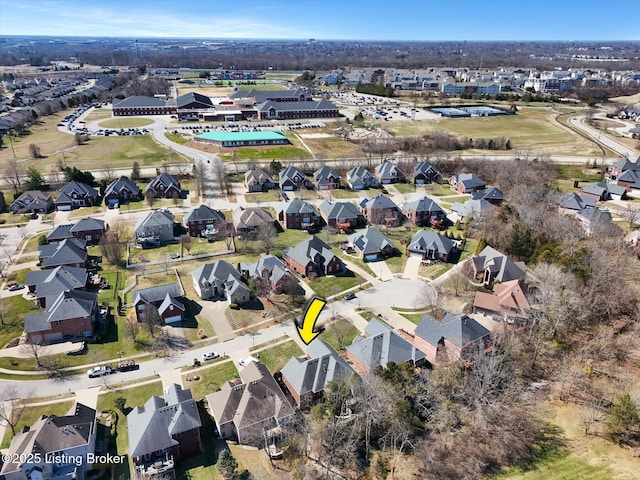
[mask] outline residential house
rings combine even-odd
[[[319,205],[318,209],[321,216],[327,225],[345,231],[352,230],[360,227],[366,224],[366,220],[355,204],[348,202],[330,202],[326,200]]]
[[[452,254],[456,252],[456,242],[435,232],[428,230],[420,230],[414,234],[407,249],[410,257],[418,257],[424,260],[439,260],[445,262],[449,261]]]
[[[640,190],[640,170],[627,170],[618,176],[617,181],[617,185],[625,188],[629,193],[633,190]]]
[[[489,246],[486,246],[480,253],[480,254],[469,259],[474,272],[474,278],[482,282],[483,284],[488,285],[495,281],[502,283],[523,278],[525,274],[526,267],[523,262],[515,262],[505,255]]]
[[[426,358],[433,364],[440,363],[449,363],[461,360],[470,361],[475,353],[485,351],[491,346],[492,338],[492,333],[470,316],[465,314],[455,315],[447,313],[441,322],[425,314],[420,322],[416,327],[413,335],[406,332],[402,333],[410,342],[426,354]]]
[[[470,218],[477,217],[496,208],[495,205],[484,199],[475,199],[471,198],[464,203],[454,202],[451,206],[451,211],[456,213],[462,222]]]
[[[104,192],[104,201],[107,206],[111,207],[129,202],[142,200],[143,198],[142,192],[135,182],[122,175],[121,177],[111,182],[106,188]]]
[[[75,290],[64,290],[54,299],[47,299],[47,306],[46,311],[24,315],[24,330],[28,340],[35,343],[47,344],[61,341],[68,338],[84,338],[91,337],[94,331],[97,312],[97,293]]]
[[[44,269],[51,269],[60,266],[64,266],[86,268],[88,261],[88,255],[85,242],[74,238],[69,238],[56,243],[38,246],[39,253],[38,254],[39,265]]]
[[[340,187],[341,176],[330,167],[325,165],[313,173],[315,187],[319,190],[339,189]]]
[[[185,306],[180,299],[185,296],[179,283],[172,283],[132,291],[133,304],[138,322],[149,321],[148,315],[153,318],[157,315],[161,324],[168,325],[184,321]]]
[[[356,232],[350,235],[348,239],[349,245],[351,245],[362,259],[366,262],[371,262],[381,260],[387,257],[395,255],[399,253],[394,244],[384,235],[377,228],[368,226],[364,231]]]
[[[300,229],[313,230],[320,227],[320,218],[317,211],[311,204],[297,198],[294,198],[289,201],[282,201],[276,205],[277,220],[282,224],[284,228],[291,229]]]
[[[248,192],[264,192],[276,188],[276,185],[272,177],[266,173],[262,168],[253,167],[244,174],[245,180],[244,184]]]
[[[559,208],[571,211],[576,211],[581,210],[587,207],[595,207],[596,200],[591,196],[581,195],[577,193],[573,192],[562,196],[558,199]]]
[[[346,347],[346,356],[360,376],[385,367],[391,362],[398,364],[408,362],[419,367],[424,364],[425,354],[409,342],[400,334],[387,325],[374,318],[365,326],[364,338],[358,336],[352,344]]]
[[[47,480],[84,479],[86,472],[93,469],[93,464],[87,457],[95,453],[97,431],[96,410],[77,402],[65,416],[42,415],[30,426],[23,427],[12,439],[0,471],[0,477],[6,480]],[[48,458],[53,455],[57,456],[55,462]]]
[[[591,198],[596,201],[605,201],[613,199],[623,200],[627,198],[627,191],[625,187],[610,183],[602,182],[597,182],[584,186],[586,187],[581,188],[580,196]]]
[[[273,436],[277,436],[278,427],[283,427],[293,422],[295,418],[295,412],[289,401],[268,369],[262,364],[258,362],[249,362],[240,372],[240,377],[223,384],[219,390],[206,396],[210,411],[215,421],[221,439],[235,439],[239,444],[263,447],[266,439],[270,444]]]
[[[74,208],[85,207],[89,207],[97,204],[97,200],[99,195],[96,189],[80,182],[72,181],[67,183],[59,190],[58,195],[54,202],[57,211],[67,211]]]
[[[65,224],[56,226],[47,236],[47,241],[50,243],[59,242],[68,238],[75,238],[79,240],[83,240],[88,244],[98,244],[106,230],[106,225],[104,220],[86,217],[73,224]]]
[[[580,222],[587,235],[590,235],[596,231],[603,230],[611,226],[613,222],[610,210],[597,207],[586,207],[576,212],[576,217]]]
[[[30,190],[23,193],[12,202],[10,206],[12,213],[16,214],[19,213],[47,213],[53,208],[53,201],[50,193],[37,190]]]
[[[406,180],[404,173],[394,164],[391,158],[386,158],[382,163],[375,167],[375,176],[378,181],[378,183],[383,184],[404,183]]]
[[[623,158],[607,168],[607,174],[610,180],[617,180],[618,176],[627,171],[640,171],[640,163],[631,161],[626,158]]]
[[[53,269],[46,270],[28,271],[26,277],[26,285],[30,293],[34,294],[41,308],[45,308],[58,297],[60,293],[69,290],[86,290],[88,279],[88,274],[85,268],[81,268],[60,266]]]
[[[184,223],[188,231],[189,236],[194,237],[201,237],[211,239],[223,236],[227,230],[227,221],[225,215],[220,211],[213,209],[203,204],[190,210],[184,218]]]
[[[182,198],[182,191],[180,181],[175,177],[162,172],[161,174],[152,179],[146,186],[144,192],[145,197],[162,198]]]
[[[510,323],[526,321],[528,319],[530,306],[522,286],[519,279],[516,279],[494,285],[493,293],[484,292],[480,291],[476,292],[473,304],[473,312],[492,316],[494,319],[506,321]]]
[[[446,212],[435,202],[426,196],[419,199],[405,204],[402,208],[402,213],[410,220],[413,225],[420,226],[425,226],[437,228],[442,228],[446,219]]]
[[[461,174],[452,175],[449,180],[449,184],[459,192],[462,193],[472,193],[482,189],[486,188],[486,182],[485,182],[471,173],[459,173]]]
[[[315,276],[334,275],[344,271],[345,267],[343,263],[339,257],[333,253],[331,247],[315,236],[309,238],[301,242],[294,247],[286,247],[283,251],[283,260],[289,269],[303,276]]]
[[[329,345],[317,338],[308,345],[306,357],[292,357],[281,370],[282,381],[300,408],[307,409],[314,404],[322,401],[324,390],[329,382],[345,381],[351,378],[355,373],[351,366]]]
[[[442,179],[442,174],[432,163],[427,161],[423,161],[415,165],[413,175],[413,180],[415,184],[425,184],[429,183],[438,182]]]
[[[278,258],[272,255],[263,255],[256,263],[241,263],[240,270],[250,278],[255,279],[256,283],[261,282],[265,282],[269,291],[280,293],[288,289],[289,286],[297,286],[298,282],[292,274],[287,271],[284,263]]]
[[[355,191],[377,187],[379,183],[376,177],[363,166],[359,166],[353,168],[347,172],[347,183],[351,189]]]
[[[248,287],[242,279],[240,272],[227,262],[222,259],[213,263],[204,264],[195,269],[191,274],[194,288],[199,297],[204,300],[210,300],[227,299],[229,303],[242,304],[248,302],[251,297],[251,293]]]
[[[233,225],[237,236],[238,235],[244,236],[258,233],[262,229],[273,227],[275,235],[274,219],[268,211],[261,208],[243,207],[239,206],[232,213]]]
[[[289,165],[279,172],[279,185],[281,190],[286,191],[290,191],[297,190],[301,188],[309,188],[311,185],[307,177],[302,171],[297,168]]]
[[[501,206],[504,200],[504,193],[499,189],[495,187],[491,187],[485,189],[477,190],[472,193],[471,199],[476,200],[484,200],[496,206]]]
[[[157,246],[175,241],[174,229],[175,223],[173,214],[168,210],[162,209],[151,211],[137,222],[134,229],[137,243],[146,246]]]
[[[132,409],[127,415],[127,427],[129,442],[129,455],[132,459],[136,478],[175,478],[175,465],[184,460],[203,452],[203,448],[200,431],[202,424],[197,405],[189,389],[183,389],[179,384],[174,384],[165,389],[163,396],[151,396],[142,407],[138,406]]]
[[[392,226],[397,226],[401,224],[403,219],[400,209],[398,207],[389,197],[380,194],[370,199],[365,198],[359,202],[360,210],[370,224]]]

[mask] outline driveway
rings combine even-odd
[[[223,342],[235,337],[234,329],[229,323],[225,314],[226,307],[228,306],[227,302],[222,300],[216,301],[203,300],[198,302],[202,309],[200,315],[207,319],[213,328],[218,338],[218,342]]]
[[[418,279],[419,268],[421,264],[422,260],[418,257],[408,257],[405,265],[405,269],[402,278],[413,279]]]

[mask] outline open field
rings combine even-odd
[[[360,146],[336,136],[325,138],[306,138],[301,136],[305,144],[317,155],[323,155],[329,158],[338,158],[342,157],[347,158],[359,157],[363,156],[363,152]]]
[[[435,130],[439,130],[459,135],[466,138],[484,138],[488,139],[503,136],[511,141],[513,147],[533,150],[557,155],[596,156],[602,155],[600,148],[594,143],[581,136],[562,125],[555,118],[558,112],[539,108],[521,107],[517,115],[513,116],[480,117],[453,119],[445,118],[434,121],[378,122],[379,126],[396,136],[421,135]],[[496,154],[509,152],[491,152]]]

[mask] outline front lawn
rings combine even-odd
[[[283,343],[266,349],[254,354],[269,370],[272,374],[281,370],[284,365],[288,362],[291,357],[304,355],[304,353],[294,340],[290,340]]]
[[[209,368],[183,374],[182,377],[183,384],[186,388],[190,388],[194,399],[198,400],[202,399],[207,395],[216,391],[226,382],[238,376],[238,371],[232,361],[223,361]],[[200,380],[187,380],[198,376]]]
[[[394,184],[393,186],[397,189],[399,193],[404,194],[415,193],[416,191],[416,185],[412,184],[402,184],[398,183],[400,184]]]
[[[352,288],[364,283],[364,279],[350,270],[335,276],[331,275],[327,276],[319,277],[314,280],[308,282],[312,290],[319,296],[323,298],[327,298],[333,295],[337,295],[344,291]]]
[[[33,302],[25,299],[20,295],[0,299],[4,312],[2,320],[2,324],[0,324],[0,346],[3,347],[13,339],[22,335],[24,328],[24,316],[29,313],[34,313],[40,310],[31,310],[30,308],[33,304]]]
[[[352,323],[345,319],[340,319],[327,327],[322,333],[319,338],[331,345],[336,351],[343,349],[346,345],[350,345],[353,341],[354,338],[360,334],[360,332]]]
[[[245,199],[247,203],[255,203],[259,205],[262,202],[276,202],[280,201],[279,191],[273,189],[263,192],[245,193]]]
[[[338,189],[330,190],[330,196],[333,200],[340,199],[352,199],[359,198],[359,195],[355,192],[351,190],[340,188],[342,189]]]

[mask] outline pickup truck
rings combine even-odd
[[[117,371],[120,372],[130,371],[139,368],[139,367],[134,360],[128,360],[126,361],[120,362],[117,367]]]

